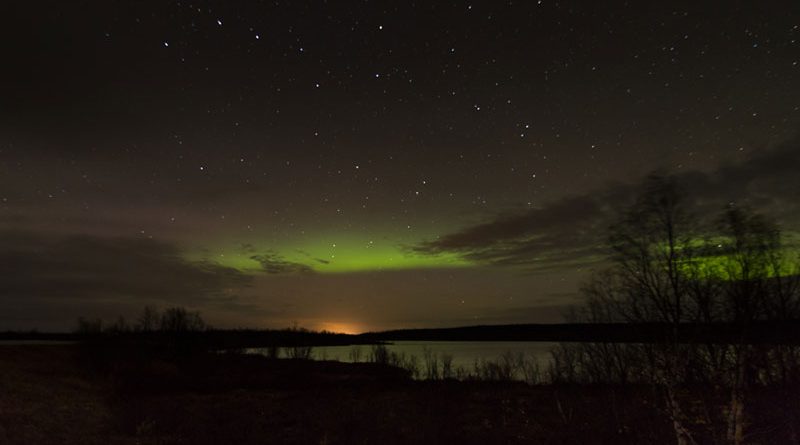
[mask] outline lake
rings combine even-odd
[[[460,368],[460,376],[476,374],[476,363],[480,365],[489,362],[497,363],[522,358],[527,366],[536,365],[545,372],[550,361],[550,350],[558,343],[550,342],[538,342],[508,341],[504,342],[488,341],[397,341],[385,345],[389,352],[408,360],[412,357],[416,357],[417,367],[424,373],[426,357],[435,357],[441,363],[445,358],[450,357],[454,375]],[[312,358],[318,360],[333,360],[345,362],[370,361],[373,345],[351,345],[349,346],[315,346],[312,351]],[[514,377],[520,379],[524,378],[522,370],[515,370]],[[263,349],[256,348],[247,351],[253,353],[266,353]],[[286,357],[285,350],[280,356]]]

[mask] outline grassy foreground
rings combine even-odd
[[[132,354],[92,363],[81,345],[0,345],[0,444],[237,444],[294,443],[298,444],[509,443],[674,443],[669,419],[662,414],[657,394],[647,387],[528,385],[519,383],[499,382],[414,381],[402,369],[370,363],[352,364],[269,358],[234,354],[198,354],[174,360]]]

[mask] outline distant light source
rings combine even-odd
[[[349,334],[357,334],[362,332],[364,330],[362,328],[354,324],[346,322],[325,322],[320,325],[320,329],[334,333]]]

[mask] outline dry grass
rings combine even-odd
[[[80,366],[86,361],[75,346],[0,346],[0,444],[227,444],[377,444],[434,443],[485,444],[674,443],[668,419],[661,413],[659,395],[650,387],[595,385],[530,386],[518,383],[437,381],[413,381],[400,369],[381,365],[268,359],[263,357],[232,355],[201,355],[177,361],[159,360],[141,355],[135,359],[119,359],[102,369]],[[752,419],[769,425],[771,397],[791,397],[785,390],[767,396],[761,409],[764,420]],[[759,442],[774,444],[777,432],[769,429]],[[702,418],[693,427],[703,429]]]
[[[76,365],[76,348],[72,346],[29,346],[4,346],[0,347],[0,444],[99,444],[108,442],[110,432],[108,428],[110,413],[104,401],[107,389],[90,380]]]

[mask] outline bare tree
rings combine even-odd
[[[754,382],[757,356],[766,356],[768,348],[754,346],[748,337],[754,324],[759,321],[780,321],[793,314],[797,299],[797,277],[784,277],[785,268],[792,267],[784,256],[780,232],[776,225],[762,216],[743,208],[731,204],[720,219],[720,231],[724,239],[717,245],[725,253],[718,268],[723,285],[720,297],[726,320],[736,327],[737,336],[730,346],[732,361],[729,373],[731,394],[727,415],[726,435],[729,442],[737,445],[744,443],[745,408],[747,388]],[[772,373],[767,365],[767,375]],[[778,351],[787,351],[784,347]]]
[[[668,337],[644,351],[650,356],[649,362],[655,365],[648,370],[663,389],[678,445],[687,445],[695,442],[685,423],[686,417],[677,397],[677,389],[684,374],[688,359],[688,348],[680,342],[679,330],[681,322],[686,321],[688,312],[689,280],[683,272],[684,265],[691,262],[693,251],[692,241],[697,235],[686,206],[685,195],[672,178],[660,176],[650,176],[645,184],[645,191],[617,224],[612,227],[610,240],[615,268],[613,276],[618,282],[610,284],[611,291],[603,303],[616,310],[621,318],[633,322],[658,322],[670,325]]]
[[[690,380],[712,381],[730,389],[730,400],[725,409],[725,434],[728,441],[737,445],[743,443],[746,423],[745,397],[748,387],[758,379],[786,382],[798,377],[799,349],[793,345],[755,346],[751,334],[756,323],[793,320],[800,315],[798,260],[786,256],[778,228],[762,216],[736,206],[729,206],[718,219],[713,232],[708,232],[689,211],[685,196],[673,179],[652,175],[647,181],[642,195],[611,229],[612,267],[591,279],[583,289],[587,303],[573,312],[572,321],[602,323],[653,323],[667,327],[661,338],[649,344],[587,343],[561,346],[554,351],[552,374],[580,381],[613,381],[621,383],[634,379],[656,383],[663,391],[666,412],[672,422],[678,445],[694,443],[686,412],[679,396],[679,388]],[[684,331],[686,323],[703,324],[724,323],[734,328],[735,337],[722,344],[709,338],[692,340]]]
[[[161,317],[160,324],[160,330],[166,332],[180,333],[181,332],[195,332],[207,329],[207,325],[200,316],[199,312],[190,312],[186,309],[182,307],[173,307],[165,310]]]
[[[362,357],[362,350],[360,345],[355,345],[351,347],[351,348],[348,355],[350,361],[354,363],[357,363],[361,361]]]
[[[294,345],[286,349],[288,357],[293,359],[297,359],[308,360],[312,358],[313,347],[308,345]]]
[[[147,305],[149,306],[145,306],[140,316],[137,321],[137,330],[141,332],[151,332],[157,329],[159,324],[160,318],[158,311],[155,307]]]

